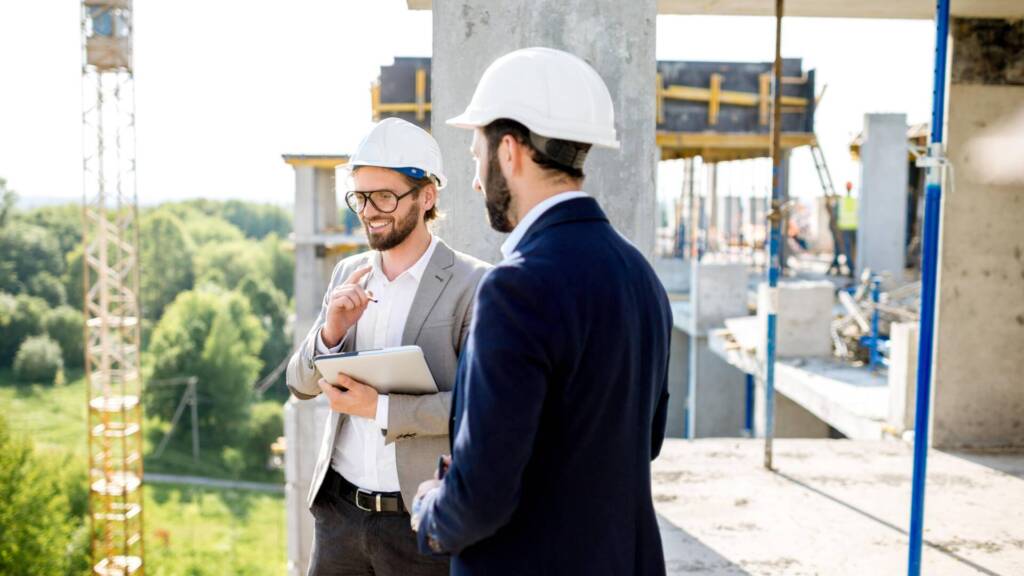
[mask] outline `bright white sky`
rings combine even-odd
[[[147,204],[178,198],[238,198],[286,204],[293,199],[292,169],[281,160],[281,153],[349,153],[370,125],[369,84],[394,56],[429,56],[431,52],[431,13],[407,11],[404,0],[347,1],[305,0],[263,4],[249,1],[135,0],[135,48],[139,200]],[[0,92],[0,176],[27,201],[81,197],[81,104],[79,18],[78,0],[51,0],[44,2],[0,2],[0,53],[3,88]],[[930,107],[933,31],[930,21],[788,19],[784,25],[783,56],[804,58],[804,68],[817,68],[818,90],[828,83],[828,91],[817,113],[817,129],[837,183],[857,179],[857,168],[845,148],[867,112],[906,112],[911,123],[927,120]],[[766,61],[772,58],[774,26],[770,18],[672,17],[658,17],[657,58],[678,60]],[[808,155],[799,153],[794,158],[792,193],[799,195],[818,194],[817,182]],[[664,196],[678,191],[678,169],[670,163],[662,167],[660,191]]]

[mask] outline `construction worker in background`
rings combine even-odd
[[[659,454],[664,435],[668,397],[667,372],[672,317],[667,294],[643,254],[613,228],[596,200],[582,191],[584,159],[592,146],[618,149],[611,96],[600,76],[579,57],[545,47],[512,51],[494,62],[484,73],[465,112],[447,123],[475,131],[471,150],[476,162],[475,189],[484,195],[490,224],[497,231],[510,233],[502,247],[503,260],[480,282],[474,320],[458,374],[453,410],[453,452],[446,469],[420,487],[412,517],[423,553],[452,554],[452,575],[606,574],[661,575],[666,569],[652,497],[650,461]],[[655,193],[651,190],[621,190],[626,197]]]
[[[858,223],[858,201],[852,195],[853,183],[848,181],[846,185],[846,195],[839,200],[838,204],[837,227],[841,233],[847,268],[849,277],[854,275],[856,254],[856,242]]]
[[[331,408],[307,500],[316,523],[309,575],[443,576],[450,572],[448,559],[420,556],[407,509],[419,484],[433,475],[439,456],[448,452],[448,424],[455,369],[470,323],[474,291],[488,266],[472,257],[454,251],[429,231],[428,223],[437,216],[438,191],[446,185],[438,144],[427,132],[403,120],[391,118],[378,123],[364,139],[346,168],[350,173],[345,201],[363,224],[371,251],[343,259],[335,268],[316,322],[288,364],[287,383],[296,397],[307,400],[325,393]],[[420,345],[439,392],[425,395],[378,394],[372,387],[342,375],[336,383],[321,380],[312,361],[321,354],[397,346]]]

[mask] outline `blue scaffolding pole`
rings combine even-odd
[[[781,41],[783,10],[783,0],[776,0],[776,34],[773,89],[773,111],[771,123],[772,187],[771,211],[768,217],[771,226],[769,245],[767,337],[765,384],[766,396],[765,404],[766,410],[765,428],[764,463],[765,468],[772,469],[772,447],[774,432],[776,331],[778,298],[777,289],[781,266],[780,251],[781,247],[782,201],[782,164],[784,160],[784,154],[781,148],[781,108],[782,72]]]
[[[929,441],[930,409],[935,313],[936,279],[937,275],[942,184],[943,152],[943,127],[949,10],[949,0],[938,0],[936,16],[936,41],[933,88],[933,103],[930,146],[925,164],[928,168],[923,227],[921,278],[920,350],[918,355],[913,469],[908,572],[909,576],[919,576],[921,572],[927,456]]]

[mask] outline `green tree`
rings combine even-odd
[[[229,200],[223,204],[218,212],[221,217],[238,227],[248,238],[261,239],[272,233],[281,236],[286,236],[292,231],[291,216],[283,207],[266,204],[259,204],[234,200]]]
[[[63,361],[65,366],[71,368],[77,368],[82,366],[84,362],[84,321],[82,313],[75,308],[66,305],[49,310],[43,318],[44,329],[48,336],[59,344],[63,354]]]
[[[9,221],[13,215],[17,200],[17,195],[14,191],[7,188],[6,179],[0,178],[0,227],[5,226]]]
[[[156,211],[144,216],[140,224],[140,286],[143,314],[146,318],[159,319],[167,305],[171,303],[178,294],[193,287],[193,259],[195,248],[182,223],[173,213],[166,211]]]
[[[57,239],[60,251],[63,255],[69,253],[76,247],[82,244],[82,206],[77,203],[67,203],[58,205],[41,207],[28,211],[21,215],[20,219],[30,224],[46,229]]]
[[[60,470],[35,455],[30,442],[13,436],[5,419],[0,415],[0,493],[4,494],[0,501],[0,574],[36,575],[45,576],[68,573],[73,563],[70,554],[73,550],[72,539],[80,522],[73,518]]]
[[[206,245],[196,254],[195,262],[196,284],[200,285],[209,281],[228,289],[235,289],[245,277],[266,278],[270,276],[270,260],[262,244],[246,240]]]
[[[202,445],[217,448],[236,443],[244,433],[255,383],[262,365],[259,354],[267,335],[260,321],[252,312],[246,298],[238,293],[208,290],[195,290],[181,293],[166,310],[153,332],[149,348],[153,363],[153,379],[157,381],[195,376],[198,380],[199,411],[199,427]],[[182,388],[169,386],[152,386],[147,391],[147,408],[151,414],[169,421],[181,397]],[[184,444],[191,441],[186,434],[178,433],[173,441]]]
[[[210,244],[218,244],[245,240],[241,230],[232,224],[218,217],[205,215],[196,211],[187,216],[179,216],[184,224],[189,236],[198,248]]]
[[[288,245],[275,234],[269,234],[262,242],[266,256],[269,262],[268,267],[271,280],[274,286],[285,294],[287,300],[291,300],[294,294],[295,255]]]
[[[51,232],[41,227],[14,221],[0,228],[0,291],[15,294],[31,293],[32,283],[39,274],[46,273],[58,276],[64,273],[64,260],[57,240]]]
[[[238,291],[247,298],[253,311],[267,334],[267,338],[259,352],[263,367],[259,375],[261,380],[277,368],[280,363],[291,355],[291,335],[287,329],[288,305],[287,297],[266,278],[249,276],[240,282]],[[282,372],[268,390],[268,397],[286,400],[289,393],[284,385],[284,373]]]
[[[67,303],[66,291],[64,283],[57,277],[48,272],[41,272],[28,281],[26,293],[39,297],[46,301],[49,306],[60,306]]]
[[[78,245],[70,252],[65,255],[65,273],[62,277],[67,301],[71,306],[80,307],[84,305],[83,264],[83,249],[82,245]]]
[[[23,294],[16,296],[0,293],[0,365],[9,366],[23,340],[30,336],[41,334],[43,330],[42,321],[48,307],[46,302],[39,298]]]

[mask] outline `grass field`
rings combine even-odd
[[[144,512],[147,574],[163,576],[194,575],[279,575],[286,570],[286,533],[283,495],[172,485],[146,485]],[[85,436],[85,385],[81,373],[69,373],[68,384],[59,387],[13,385],[9,369],[0,369],[0,411],[8,421],[12,431],[31,438],[38,453],[51,457],[73,454],[81,466],[85,466],[87,448]],[[161,462],[160,470],[173,472],[172,459],[191,459],[191,455],[173,453],[169,448]],[[151,441],[147,439],[147,453],[152,451]]]

